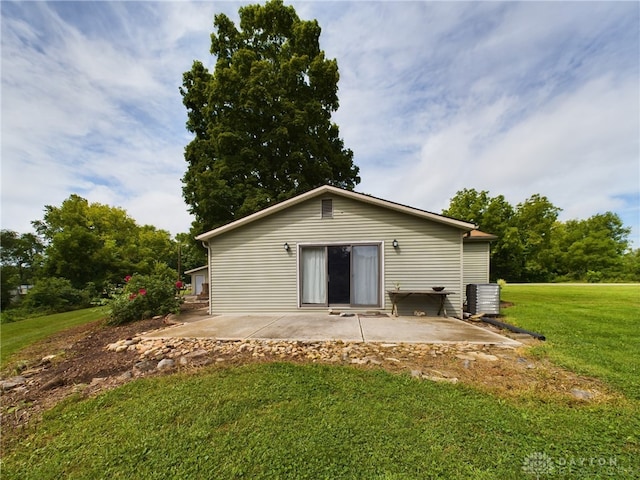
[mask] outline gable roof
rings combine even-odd
[[[464,231],[470,231],[477,228],[475,224],[422,210],[364,194],[346,190],[329,185],[325,185],[271,206],[247,216],[197,236],[195,240],[205,241],[245,225],[316,197],[328,194],[339,196],[400,212],[460,229]]]
[[[201,271],[207,271],[209,267],[206,265],[199,267],[182,272],[185,274],[192,274]]]
[[[473,230],[466,233],[463,239],[466,242],[484,242],[497,240],[498,236],[477,230]]]

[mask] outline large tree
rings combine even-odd
[[[480,229],[498,236],[491,249],[491,273],[493,279],[502,278],[511,281],[543,282],[558,280],[621,280],[638,281],[640,269],[640,251],[628,251],[628,238],[631,229],[625,227],[618,215],[610,212],[595,215],[586,220],[572,220],[561,222],[557,220],[560,209],[552,204],[545,196],[535,194],[513,208],[502,196],[491,197],[487,191],[477,191],[473,189],[463,189],[454,196],[444,214],[476,223]]]
[[[512,278],[520,275],[521,268],[519,261],[522,255],[523,247],[521,239],[513,221],[515,214],[514,208],[505,200],[504,196],[491,197],[488,191],[478,191],[474,189],[462,189],[450,201],[449,207],[442,211],[445,215],[461,219],[477,224],[480,230],[497,235],[498,239],[493,243],[491,251],[491,274],[493,278]]]
[[[544,196],[535,194],[523,202],[517,205],[514,220],[515,226],[518,230],[523,247],[523,254],[521,259],[522,273],[519,280],[534,282],[545,282],[553,279],[553,267],[555,260],[551,250],[553,229],[561,209],[555,206]]]
[[[491,248],[491,278],[503,278],[510,281],[546,281],[550,279],[551,271],[549,259],[551,231],[560,209],[552,205],[546,197],[536,194],[513,208],[502,195],[491,197],[488,191],[478,191],[474,189],[462,189],[452,198],[448,209],[442,211],[446,215],[476,223],[480,230],[499,236]]]
[[[10,266],[15,268],[20,284],[26,284],[31,282],[42,260],[42,255],[44,248],[43,244],[35,234],[31,233],[20,234],[11,230],[2,230],[0,233],[0,263],[4,266]]]
[[[563,224],[556,225],[553,241],[558,272],[571,280],[586,279],[594,281],[604,278],[612,278],[624,274],[626,255],[629,255],[627,238],[630,233],[630,229],[624,226],[619,216],[612,212],[606,212],[602,214],[597,214],[585,220],[570,220]],[[634,258],[630,255],[628,259]]]
[[[99,286],[107,282],[119,283],[126,275],[137,273],[147,274],[153,270],[157,262],[169,264],[177,262],[177,254],[168,232],[146,225],[141,227],[122,209],[97,203],[90,203],[80,196],[73,194],[63,202],[61,206],[46,206],[43,220],[31,222],[46,243],[45,258],[42,273],[43,277],[58,277],[68,279],[75,288],[84,288],[87,283],[92,282]]]
[[[1,230],[0,235],[0,308],[5,308],[10,304],[12,291],[20,285],[31,284],[35,276],[42,261],[42,254],[44,247],[38,237],[32,233],[20,234],[11,230]]]
[[[326,58],[319,46],[320,27],[317,22],[300,20],[293,7],[283,5],[282,0],[273,0],[265,4],[240,7],[240,29],[224,14],[216,15],[214,21],[215,32],[211,36],[211,54],[216,57],[215,71],[211,74],[200,61],[195,61],[190,71],[184,73],[181,93],[188,112],[187,129],[195,135],[184,151],[188,167],[183,179],[183,195],[196,219],[193,229],[201,231],[224,224],[321,185],[328,184],[350,189],[359,183],[358,167],[353,164],[353,152],[343,146],[336,123],[332,123],[331,116],[338,107],[337,85],[339,77],[337,62]]]

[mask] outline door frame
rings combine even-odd
[[[343,309],[356,308],[363,309],[361,308],[385,309],[385,296],[384,292],[385,278],[385,264],[384,260],[385,242],[380,240],[362,241],[347,241],[317,242],[309,242],[297,243],[296,253],[296,276],[297,302],[298,308],[319,308],[317,307],[327,308],[330,306],[328,302],[328,290],[327,293],[327,301],[323,304],[302,304],[302,277],[301,252],[303,248],[310,247],[361,246],[374,246],[378,247],[379,256],[378,295],[378,305],[360,305],[346,304],[334,305],[334,307]]]

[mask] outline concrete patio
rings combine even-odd
[[[474,344],[494,344],[518,346],[520,342],[454,318],[434,317],[392,317],[385,315],[352,314],[348,316],[332,315],[325,313],[302,313],[271,314],[270,315],[242,314],[212,316],[178,325],[144,335],[144,338],[213,338],[221,340],[247,340],[251,339],[281,341],[320,341],[341,340],[347,342],[431,343],[436,344],[464,342]]]

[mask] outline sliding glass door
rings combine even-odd
[[[360,245],[353,246],[352,255],[352,271],[353,275],[352,288],[352,303],[356,305],[365,305],[378,306],[380,303],[379,296],[380,274],[379,247],[371,245]]]
[[[301,246],[300,268],[301,300],[302,305],[349,306],[368,306],[375,307],[380,306],[380,244],[346,244],[344,245],[310,246]]]
[[[326,304],[326,289],[327,285],[326,264],[326,247],[304,247],[301,251],[301,275],[302,293],[301,298],[303,304]]]
[[[351,261],[351,246],[327,246],[328,260],[327,264],[328,278],[328,301],[329,305],[350,305]]]

